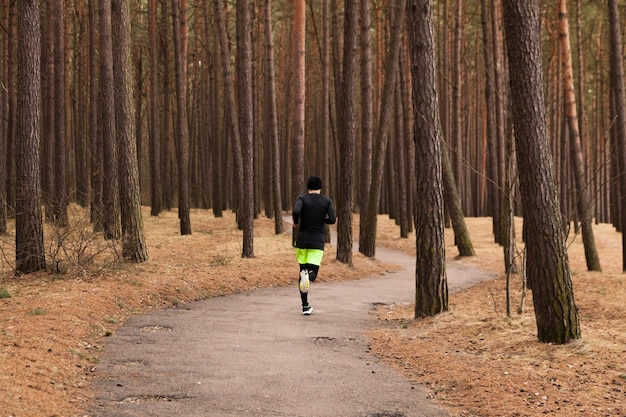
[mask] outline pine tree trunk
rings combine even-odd
[[[16,203],[16,273],[26,274],[46,268],[43,234],[43,226],[40,202],[41,193],[39,163],[40,127],[41,120],[40,65],[40,12],[38,0],[23,0],[17,3],[17,23],[20,36],[17,41],[17,61],[19,69],[16,88],[20,92],[17,98],[16,155],[17,186]]]
[[[215,24],[216,36],[219,42],[220,62],[223,74],[222,78],[224,91],[224,100],[225,114],[227,122],[228,135],[233,148],[232,154],[234,163],[233,170],[234,178],[233,178],[235,198],[234,206],[239,207],[244,198],[243,191],[243,173],[240,132],[238,126],[238,111],[235,98],[235,90],[232,82],[229,51],[226,27],[223,15],[222,4],[220,0],[214,0]],[[239,220],[242,216],[238,216]]]
[[[161,48],[163,71],[161,82],[163,94],[162,111],[162,122],[160,152],[161,154],[160,164],[163,209],[168,211],[172,209],[173,205],[173,193],[172,156],[173,152],[172,139],[172,108],[171,85],[171,60],[169,42],[160,42]],[[169,38],[170,33],[168,0],[160,0],[161,4],[161,29],[163,38]]]
[[[402,25],[404,21],[406,0],[394,1],[393,21],[391,30],[392,38],[386,59],[384,72],[385,76],[375,137],[369,192],[367,204],[361,214],[361,222],[359,240],[359,252],[369,257],[374,257],[375,253],[378,209],[382,186],[383,174],[385,167],[385,159],[387,155],[387,151],[390,121],[394,101],[395,83],[398,71],[399,54],[401,43]]]
[[[103,180],[102,157],[103,153],[102,140],[102,135],[99,129],[99,124],[98,111],[100,98],[98,94],[99,90],[98,75],[98,59],[97,46],[98,42],[97,27],[97,17],[98,9],[97,0],[89,0],[89,63],[90,67],[89,90],[90,97],[89,108],[89,123],[88,133],[91,146],[90,151],[90,162],[91,184],[92,194],[91,194],[90,217],[94,231],[99,232],[103,230],[103,199]]]
[[[284,232],[283,226],[281,200],[282,202],[281,177],[280,152],[280,145],[278,135],[278,124],[277,115],[274,58],[272,30],[272,15],[271,10],[272,4],[272,0],[265,0],[264,8],[265,16],[265,38],[266,60],[266,108],[267,114],[266,119],[268,123],[267,128],[267,133],[270,143],[271,190],[275,231],[276,235]]]
[[[370,180],[372,173],[373,127],[374,123],[373,118],[373,98],[372,67],[371,56],[372,54],[370,29],[370,0],[360,0],[360,68],[361,90],[360,94],[361,102],[361,119],[360,142],[361,153],[360,170],[360,174],[357,186],[357,199],[358,205],[361,215],[367,210],[371,182]],[[360,223],[360,236],[365,232],[363,229],[363,223]],[[399,30],[398,27],[392,30]]]
[[[416,153],[416,161],[420,161],[416,173],[417,192],[416,197],[416,249],[417,253],[416,274],[415,318],[431,316],[448,310],[448,291],[445,262],[443,192],[441,159],[442,155],[441,142],[441,129],[439,121],[435,68],[432,0],[409,0],[409,33],[411,49]]]
[[[294,19],[292,31],[291,45],[292,51],[292,60],[291,69],[293,78],[291,84],[292,103],[290,113],[290,131],[289,140],[292,146],[291,153],[292,190],[291,196],[294,201],[296,196],[304,192],[306,187],[305,174],[307,167],[305,167],[305,150],[304,146],[305,134],[304,128],[305,120],[305,32],[306,27],[305,22],[305,0],[294,0]]]
[[[157,7],[156,0],[148,0],[148,7],[149,33],[149,99],[150,103],[149,108],[149,162],[150,167],[151,215],[157,217],[162,210],[161,199],[161,176],[159,160],[160,152],[160,134],[159,130],[160,122],[160,112],[158,104],[158,73],[157,58],[158,54],[157,37],[157,26],[156,22],[157,12]]]
[[[344,27],[343,63],[340,99],[337,109],[339,127],[338,131],[340,152],[339,194],[337,208],[338,221],[337,230],[337,260],[348,265],[352,265],[352,249],[353,245],[352,226],[353,213],[354,165],[356,111],[355,107],[356,67],[356,49],[358,26],[358,5],[357,0],[345,0],[344,7],[345,18]]]
[[[322,120],[321,124],[322,128],[322,157],[321,170],[322,178],[326,178],[326,193],[332,196],[334,192],[333,183],[331,179],[331,143],[330,138],[331,134],[330,119],[331,112],[330,105],[330,70],[331,66],[330,59],[330,28],[329,1],[323,1],[323,12],[322,59]],[[330,243],[331,239],[330,226],[325,226],[325,242]]]
[[[99,0],[100,53],[100,83],[101,105],[101,124],[103,139],[103,209],[102,216],[105,239],[120,239],[120,216],[118,170],[118,152],[115,134],[115,113],[113,63],[112,52],[111,4],[109,0]]]
[[[0,152],[0,235],[7,234],[7,212],[6,189],[7,178],[6,174],[7,168],[7,160],[5,152]],[[0,89],[0,150],[5,150],[7,145],[7,130],[6,121],[8,113],[8,97],[6,89]],[[0,80],[4,85],[8,85],[8,73],[7,69],[8,53],[8,36],[3,36],[0,41],[0,60],[3,64],[0,70]],[[8,27],[8,0],[2,0],[0,10],[0,22],[4,27]]]
[[[178,213],[181,235],[191,235],[189,183],[188,177],[189,161],[189,135],[187,113],[187,70],[186,66],[187,60],[187,24],[186,20],[187,6],[186,0],[172,0],[172,15],[174,42],[176,85],[176,133],[175,142],[178,170]]]
[[[53,30],[55,46],[54,57],[54,107],[55,111],[54,118],[54,175],[53,220],[59,227],[67,226],[68,222],[68,217],[67,208],[68,204],[66,153],[66,133],[65,66],[64,16],[64,0],[55,0],[54,26]]]
[[[610,33],[610,39],[611,49],[610,53],[611,67],[611,84],[614,96],[616,123],[615,121],[618,161],[618,165],[620,168],[620,202],[622,233],[622,239],[623,271],[626,272],[626,234],[624,231],[624,225],[626,225],[626,95],[624,85],[624,71],[622,55],[622,42],[620,25],[619,12],[616,0],[608,0],[609,11]]]
[[[45,217],[47,221],[52,221],[54,208],[53,202],[54,182],[54,117],[55,113],[54,94],[55,83],[54,82],[54,36],[49,36],[53,32],[55,11],[53,0],[46,0],[44,17],[41,23],[42,41],[41,64],[42,82],[41,80],[42,94],[42,135],[41,139],[43,144],[41,151],[42,165],[42,191],[43,203],[45,207]]]
[[[149,260],[145,241],[141,208],[137,150],[134,133],[134,108],[132,102],[132,82],[130,17],[129,6],[127,0],[112,0],[112,21],[114,71],[116,107],[116,134],[120,151],[119,168],[119,182],[122,237],[122,252],[123,258],[132,262],[143,262]]]
[[[510,73],[511,94],[514,101],[513,112],[521,194],[526,228],[525,239],[527,252],[527,276],[532,287],[539,341],[561,344],[580,337],[577,308],[575,303],[564,233],[562,227],[552,159],[549,148],[543,87],[542,58],[540,34],[540,16],[537,1],[521,0],[505,0],[504,5],[504,18],[508,55],[511,68],[516,68]]]
[[[237,67],[236,71],[239,112],[239,127],[241,143],[241,151],[243,174],[243,186],[242,190],[243,196],[241,211],[241,218],[243,233],[242,258],[254,258],[253,236],[254,200],[253,129],[252,79],[251,60],[250,13],[249,0],[241,0],[237,2],[236,11],[237,55],[236,59]]]
[[[16,88],[7,88],[7,103],[8,109],[7,113],[6,146],[6,183],[1,185],[5,188],[7,215],[8,218],[14,218],[16,214],[16,125]],[[6,69],[5,86],[14,86],[16,83],[16,43],[8,41],[7,44],[5,64]],[[6,34],[8,39],[17,39],[16,10],[16,2],[10,2],[3,6],[7,11]]]
[[[451,164],[446,152],[442,150],[442,172],[444,199],[454,231],[455,243],[459,251],[459,256],[474,256],[474,250],[468,230],[465,223],[465,219]]]
[[[585,171],[579,126],[573,76],[572,59],[570,46],[569,27],[567,12],[567,0],[559,0],[559,37],[564,68],[563,81],[563,87],[565,96],[566,114],[571,150],[571,160],[576,190],[576,206],[582,227],[582,235],[588,271],[601,271],[600,263],[592,227],[592,207],[585,176]]]

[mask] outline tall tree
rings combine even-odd
[[[264,39],[265,43],[266,75],[266,127],[267,131],[266,135],[270,140],[271,190],[275,228],[275,234],[283,233],[284,229],[283,225],[281,204],[282,198],[281,182],[280,147],[278,132],[276,93],[272,28],[272,0],[265,0],[264,5],[265,26]]]
[[[442,151],[442,173],[444,197],[445,204],[453,227],[455,243],[459,251],[459,256],[474,256],[474,251],[469,232],[465,223],[465,219],[459,194],[456,183],[452,165],[446,151]]]
[[[145,262],[148,257],[143,228],[143,222],[141,210],[137,149],[134,131],[134,107],[132,103],[132,81],[130,17],[129,5],[126,0],[112,0],[112,9],[113,47],[116,114],[116,133],[119,151],[119,178],[120,206],[122,233],[122,254],[124,258],[133,262]]]
[[[626,272],[626,158],[626,94],[624,86],[624,76],[622,40],[621,35],[619,12],[616,0],[608,0],[609,13],[610,37],[611,87],[615,105],[615,125],[617,145],[618,163],[621,172],[619,183],[622,233],[622,239],[623,271]]]
[[[474,256],[474,250],[465,223],[462,203],[459,194],[459,184],[463,189],[462,160],[462,141],[463,117],[461,113],[462,85],[462,63],[461,58],[462,52],[463,0],[457,0],[456,5],[454,38],[453,59],[454,63],[451,70],[453,79],[451,99],[452,105],[452,117],[450,121],[450,137],[447,143],[451,145],[450,154],[444,146],[442,153],[442,167],[445,207],[450,217],[454,232],[456,245],[461,256]]]
[[[89,58],[90,64],[89,89],[90,93],[89,112],[89,142],[91,146],[90,156],[91,182],[92,193],[91,198],[90,215],[94,230],[99,232],[103,230],[103,152],[102,133],[99,129],[99,98],[98,93],[99,89],[98,76],[98,36],[97,32],[98,20],[98,7],[97,0],[89,0]]]
[[[504,225],[502,205],[504,198],[504,162],[500,163],[502,146],[505,134],[504,103],[503,61],[500,10],[499,1],[490,1],[490,8],[483,2],[481,13],[483,25],[485,64],[485,84],[487,123],[487,173],[489,180],[487,184],[488,205],[492,219],[494,238],[495,243],[503,243],[502,235],[506,232]]]
[[[188,174],[189,152],[189,135],[187,113],[187,19],[187,0],[172,0],[172,16],[174,44],[176,83],[176,136],[175,140],[178,170],[178,213],[181,235],[191,234],[189,183]]]
[[[394,99],[395,85],[398,69],[399,55],[403,30],[402,26],[404,21],[405,0],[393,1],[393,19],[391,31],[392,36],[385,64],[385,77],[375,138],[374,149],[371,172],[371,177],[367,180],[371,185],[369,190],[367,203],[361,214],[361,229],[359,237],[359,251],[369,257],[375,257],[375,249],[378,209],[381,192],[385,160],[387,156],[387,151],[390,122]]]
[[[41,194],[39,162],[41,112],[40,43],[40,0],[25,0],[17,3],[18,43],[18,65],[17,88],[20,93],[17,98],[16,163],[17,180],[16,199],[16,272],[26,274],[46,268],[43,235],[43,226],[40,202]]]
[[[53,0],[45,0],[45,13],[41,22],[41,29],[42,35],[41,68],[42,82],[41,80],[42,96],[42,135],[41,140],[43,145],[41,148],[42,168],[42,185],[43,203],[45,207],[45,219],[52,222],[54,215],[54,198],[53,194],[54,188],[54,148],[55,126],[54,122],[55,110],[55,105],[54,58],[55,40],[54,36],[50,36],[54,29],[54,17],[56,13],[56,7]]]
[[[456,7],[454,15],[454,28],[452,60],[453,64],[451,70],[452,81],[450,98],[451,104],[450,137],[446,138],[450,148],[450,153],[447,148],[442,149],[444,153],[448,153],[452,175],[455,181],[455,185],[463,189],[462,162],[462,146],[463,124],[464,118],[461,110],[462,100],[463,80],[462,76],[463,68],[462,63],[463,41],[465,37],[463,33],[463,0],[456,0]],[[446,210],[450,210],[449,206],[446,198]],[[444,180],[444,194],[446,185],[447,181]],[[462,205],[459,200],[459,205],[462,211]],[[458,195],[458,188],[455,193]],[[445,169],[445,160],[444,162],[444,171]]]
[[[115,112],[112,46],[111,19],[111,0],[99,0],[100,55],[100,66],[101,126],[103,138],[103,162],[102,166],[103,172],[103,211],[102,215],[104,235],[106,239],[119,239],[121,226],[120,221],[118,168],[118,152],[115,134]]]
[[[230,59],[227,33],[223,10],[223,5],[221,0],[214,0],[215,27],[216,37],[218,40],[224,92],[224,104],[227,122],[228,135],[231,139],[233,151],[234,175],[235,207],[243,200],[243,164],[242,160],[240,132],[238,126],[238,111],[235,96],[235,90],[231,74]]]
[[[7,230],[7,211],[6,190],[5,186],[7,182],[6,174],[7,168],[6,148],[7,144],[7,131],[5,122],[8,111],[8,102],[6,89],[0,89],[0,235],[6,234]],[[8,37],[5,36],[0,43],[0,61],[3,64],[0,70],[0,81],[6,83],[7,68],[5,54],[8,48]],[[8,7],[3,7],[0,11],[0,23],[6,26],[6,21],[8,18]]]
[[[567,5],[567,0],[559,0],[559,36],[563,69],[563,86],[565,97],[565,114],[567,121],[570,142],[572,167],[576,191],[576,205],[582,228],[582,235],[588,271],[601,271],[600,261],[598,255],[592,225],[592,208],[586,176],[581,141],[574,83],[574,79],[570,41]]]
[[[4,63],[6,73],[4,79],[5,85],[7,90],[6,137],[6,151],[5,155],[6,161],[6,183],[1,185],[5,187],[7,217],[12,218],[15,216],[16,203],[16,164],[15,160],[16,142],[15,134],[16,128],[16,90],[15,86],[16,82],[16,42],[8,41],[11,39],[17,39],[16,10],[16,2],[7,1],[3,6],[3,10],[6,10],[7,18],[4,24],[7,35],[7,42]]]
[[[322,133],[322,161],[321,168],[322,178],[327,179],[326,192],[332,195],[332,184],[330,172],[330,166],[331,144],[330,138],[331,134],[330,121],[331,110],[330,107],[330,71],[331,67],[330,56],[330,30],[329,1],[324,1],[322,7],[323,20],[322,49],[322,117],[321,125]],[[330,234],[327,226],[326,241],[330,243]]]
[[[76,20],[76,27],[73,31],[70,45],[75,45],[69,50],[73,52],[69,60],[71,64],[72,79],[70,83],[71,88],[69,95],[75,99],[69,100],[71,114],[72,130],[70,145],[74,150],[70,149],[70,156],[73,150],[74,158],[69,164],[70,174],[69,184],[75,184],[75,199],[77,204],[84,208],[88,207],[89,201],[89,153],[87,147],[89,143],[87,138],[88,122],[89,79],[88,32],[88,19],[87,2],[76,2],[74,16]]]
[[[433,29],[432,0],[409,0],[409,28],[415,128],[416,174],[416,211],[415,215],[417,260],[416,265],[416,291],[415,318],[431,316],[448,310],[448,290],[445,263],[443,191],[441,156],[441,128],[439,120],[435,65],[435,47]]]
[[[532,288],[539,341],[561,344],[580,337],[580,331],[577,308],[575,304],[564,233],[562,225],[552,159],[549,148],[543,82],[539,8],[537,0],[505,0],[503,4],[505,31],[510,67],[516,70],[509,72],[512,98],[516,104],[513,108],[513,120],[515,128],[516,152],[519,169],[520,188],[526,228],[525,238],[527,251],[527,277]]]
[[[361,153],[359,182],[358,187],[358,206],[362,217],[367,208],[368,200],[370,189],[372,170],[373,127],[374,123],[373,118],[373,95],[372,72],[372,60],[370,10],[370,0],[360,0],[360,32],[359,36],[360,50],[360,77],[361,118],[360,145]],[[361,222],[359,236],[363,236],[365,223]],[[392,28],[392,34],[394,34],[393,30],[399,30],[399,28]]]
[[[290,117],[291,121],[290,132],[290,140],[292,144],[292,155],[291,159],[292,173],[292,201],[296,196],[304,191],[305,183],[305,124],[305,36],[306,24],[305,13],[306,7],[305,0],[296,0],[293,2],[294,8],[294,14],[291,47],[293,52],[291,69],[292,73],[291,94],[293,104],[290,108]]]
[[[239,117],[239,128],[240,132],[243,176],[243,196],[241,216],[243,234],[242,257],[247,258],[254,258],[253,241],[254,199],[253,136],[253,113],[252,92],[251,45],[250,24],[250,0],[239,0],[236,7],[237,59],[237,69]]]
[[[54,5],[55,9],[53,30],[55,43],[54,52],[54,107],[55,111],[54,118],[54,177],[53,218],[54,222],[60,226],[66,226],[68,223],[68,215],[67,210],[68,202],[66,152],[66,94],[65,49],[64,0],[56,0]]]
[[[340,101],[337,106],[338,132],[340,148],[340,169],[338,206],[337,247],[337,260],[346,264],[352,265],[352,255],[353,239],[352,235],[354,172],[355,129],[356,117],[355,101],[356,97],[355,91],[356,83],[356,50],[358,26],[358,0],[345,0],[344,7],[344,26],[343,67],[341,73],[341,84]]]
[[[208,163],[210,163],[211,191],[211,204],[213,213],[216,218],[223,217],[222,209],[223,193],[224,186],[223,180],[226,176],[223,170],[224,163],[221,151],[223,141],[217,132],[221,132],[220,127],[221,115],[218,104],[221,98],[217,93],[219,90],[219,43],[217,39],[216,31],[211,28],[210,21],[215,22],[209,18],[213,6],[212,2],[204,2],[206,48],[208,65],[211,70],[208,76],[207,86],[209,94],[206,107],[207,119],[214,128],[208,138],[208,144],[210,156]]]
[[[161,122],[160,163],[162,195],[162,208],[165,210],[171,210],[173,206],[173,172],[172,163],[173,143],[172,114],[171,71],[171,65],[170,42],[164,41],[160,41],[160,60],[162,64],[162,74],[158,82],[162,87]],[[171,34],[169,20],[171,15],[169,12],[168,0],[160,0],[160,30],[162,39],[170,39]]]
[[[157,15],[157,5],[156,0],[148,0],[148,7],[149,33],[149,100],[149,155],[151,194],[151,215],[156,216],[162,211],[161,190],[161,177],[159,160],[160,150],[160,131],[159,133],[160,114],[158,96],[158,71],[157,60],[158,56],[157,29],[156,19]]]

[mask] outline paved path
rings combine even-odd
[[[180,308],[161,310],[132,318],[109,339],[99,368],[100,376],[95,385],[98,394],[90,410],[93,416],[212,416],[365,417],[449,416],[427,397],[423,389],[368,353],[365,331],[377,323],[371,311],[376,303],[408,302],[414,299],[414,259],[399,252],[377,248],[377,258],[405,266],[401,272],[354,281],[313,284],[309,299],[315,310],[312,316],[301,316],[297,286],[265,289],[188,304]],[[447,265],[450,292],[493,277],[483,271],[458,267],[453,261]]]

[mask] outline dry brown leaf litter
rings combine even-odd
[[[12,297],[0,299],[0,405],[0,416],[82,416],[93,394],[89,387],[107,336],[113,333],[129,315],[199,299],[268,286],[288,285],[297,279],[289,234],[274,236],[272,220],[261,218],[255,221],[255,259],[241,259],[241,237],[229,212],[223,219],[215,219],[209,211],[192,211],[193,235],[180,237],[176,212],[168,212],[152,218],[146,209],[144,219],[151,261],[137,265],[116,265],[103,271],[70,266],[60,275],[39,274],[18,278],[3,273],[0,284]],[[626,416],[626,325],[624,321],[626,286],[621,269],[621,236],[606,224],[595,228],[604,273],[586,273],[580,238],[572,240],[570,255],[577,302],[580,311],[583,339],[564,346],[549,346],[536,341],[531,299],[527,299],[525,314],[507,320],[504,316],[503,278],[450,296],[450,311],[433,318],[413,322],[411,304],[380,307],[380,329],[370,332],[372,352],[390,362],[414,381],[427,387],[432,395],[455,416],[525,416],[546,415],[569,416]],[[467,219],[478,256],[454,260],[501,273],[502,249],[492,243],[489,219]],[[370,274],[394,271],[394,267],[356,255],[353,269],[333,260],[335,247],[328,249],[320,280],[356,279]],[[393,221],[380,217],[378,244],[414,253],[415,238],[401,239]],[[2,268],[11,260],[11,236],[3,238]],[[455,247],[447,245],[447,256],[452,260],[457,253]],[[519,301],[518,285],[515,280],[514,303]],[[447,231],[447,242],[451,242],[451,231]]]

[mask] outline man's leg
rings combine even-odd
[[[309,276],[309,280],[312,282],[314,282],[317,276],[319,269],[319,265],[311,264],[306,264],[306,268],[308,271]]]
[[[308,286],[302,284],[303,279],[309,279],[308,276],[308,269],[307,264],[300,264],[299,282],[299,289],[303,307],[308,306]]]
[[[319,269],[323,258],[324,250],[313,249],[308,251],[307,258],[307,262],[306,266],[309,274],[309,279],[311,282],[315,281],[319,271]]]

